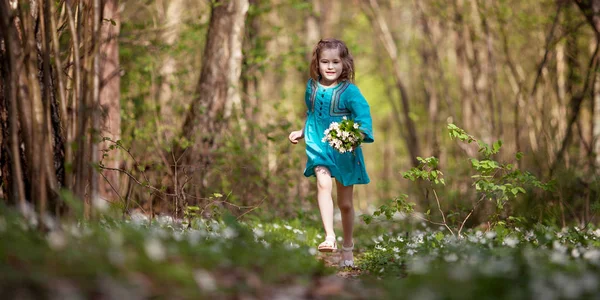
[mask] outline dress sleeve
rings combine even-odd
[[[312,91],[311,88],[312,78],[310,78],[307,83],[305,91],[305,102],[307,110],[306,111],[307,115],[309,113],[311,106],[310,104],[311,100],[311,95]]]
[[[355,87],[351,92],[349,104],[349,108],[352,114],[354,121],[360,124],[360,128],[365,135],[364,143],[374,143],[374,138],[372,124],[372,118],[370,112],[370,108],[368,103],[358,88]]]

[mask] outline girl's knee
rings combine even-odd
[[[340,201],[339,203],[338,201],[338,206],[341,212],[348,212],[353,211],[353,206],[352,202],[348,201]]]
[[[317,186],[318,190],[332,191],[332,185],[331,178],[324,177],[321,177],[317,178]]]

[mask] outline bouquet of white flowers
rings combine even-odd
[[[329,127],[329,128],[324,131],[325,136],[322,140],[323,142],[327,142],[335,149],[341,153],[351,152],[362,143],[364,138],[360,129],[360,124],[356,123],[352,120],[348,120],[345,116],[340,123],[336,122],[332,122]]]

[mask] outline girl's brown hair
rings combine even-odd
[[[341,60],[343,65],[343,69],[338,81],[342,81],[347,80],[354,83],[355,74],[353,58],[350,53],[348,48],[342,40],[332,39],[323,39],[318,42],[313,51],[310,66],[310,75],[313,79],[318,81],[320,79],[321,75],[319,71],[319,63],[320,55],[323,50],[330,49],[338,49]]]

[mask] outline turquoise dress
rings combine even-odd
[[[304,173],[305,177],[315,176],[314,167],[319,166],[326,166],[330,171],[332,176],[345,186],[357,184],[366,184],[370,182],[365,166],[362,148],[358,148],[354,151],[341,154],[327,143],[322,141],[325,131],[332,122],[340,122],[344,116],[360,124],[360,128],[365,135],[364,143],[373,143],[374,139],[369,105],[357,86],[348,81],[344,81],[333,87],[325,88],[316,81],[311,78],[306,85],[305,102],[308,109],[304,132],[306,145],[307,163]]]

